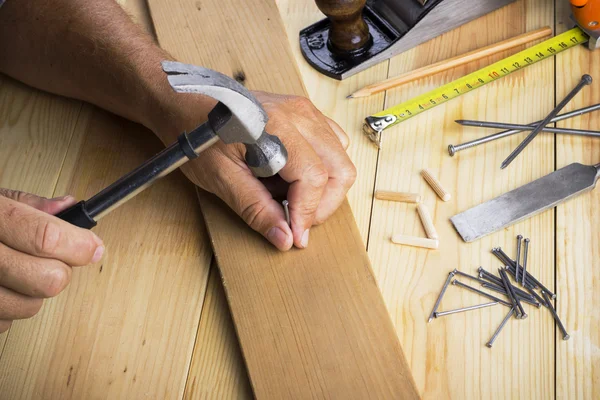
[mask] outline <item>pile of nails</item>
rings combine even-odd
[[[530,239],[523,239],[523,235],[517,235],[517,241],[516,260],[511,259],[500,247],[493,248],[492,253],[500,260],[504,267],[498,269],[499,277],[480,267],[478,269],[478,277],[456,270],[451,271],[436,301],[428,321],[429,322],[436,318],[451,314],[488,307],[500,304],[510,308],[508,313],[490,339],[486,344],[490,349],[503,328],[511,317],[524,320],[528,316],[522,304],[532,305],[538,308],[543,306],[549,310],[562,334],[564,340],[568,340],[569,336],[557,314],[552,302],[557,296],[532,275],[527,269],[527,263]],[[450,284],[472,291],[493,301],[487,303],[448,311],[437,312],[438,308],[446,290]],[[463,277],[481,283],[481,286],[504,296],[509,300],[504,300],[454,279],[455,276]],[[523,257],[521,257],[522,242],[524,244]],[[511,277],[521,288],[517,287],[511,281]],[[541,296],[535,290],[540,290]]]

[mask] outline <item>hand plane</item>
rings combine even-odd
[[[584,32],[590,36],[588,46],[590,50],[594,50],[599,47],[598,40],[600,36],[600,0],[570,0],[571,8],[573,16],[573,19]]]
[[[300,48],[305,59],[317,70],[326,75],[339,80],[346,78],[393,56],[403,52],[516,0],[316,0],[317,6],[328,18],[312,25],[300,31]]]

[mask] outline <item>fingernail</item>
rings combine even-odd
[[[305,230],[302,236],[301,241],[301,245],[304,249],[305,248],[308,246],[309,238],[309,229]]]
[[[91,261],[91,263],[95,263],[99,261],[102,257],[105,250],[105,247],[103,246],[98,246],[95,252]]]
[[[273,227],[268,231],[267,235],[267,239],[279,249],[281,250],[285,250],[287,249],[286,245],[288,241],[288,235],[281,229],[277,227]]]

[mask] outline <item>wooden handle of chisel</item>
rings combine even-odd
[[[442,200],[446,202],[450,200],[451,196],[449,192],[443,187],[441,183],[432,173],[429,169],[425,169],[420,173],[423,177],[440,198]]]
[[[422,237],[408,236],[399,234],[395,234],[391,236],[391,241],[396,244],[413,246],[415,247],[419,247],[431,249],[437,249],[439,246],[439,242],[437,239],[421,238]]]
[[[414,193],[410,193],[387,191],[377,190],[375,193],[375,197],[376,199],[392,201],[398,202],[413,203],[419,203],[421,198],[419,194]]]

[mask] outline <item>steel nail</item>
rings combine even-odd
[[[511,289],[511,285],[507,275],[504,269],[500,268],[498,270],[500,275],[503,282],[504,288],[512,304],[512,307],[515,308],[515,313],[517,318],[521,318],[523,314],[523,312],[518,306],[517,300],[513,293]]]
[[[535,129],[536,126],[519,124],[496,122],[469,120],[458,120],[456,122],[464,126],[497,129],[513,129],[523,131],[531,131]],[[542,130],[543,132],[561,134],[591,137],[600,137],[600,131],[563,128],[555,128],[546,126]]]
[[[449,144],[448,151],[450,156],[454,156],[458,152],[486,143],[506,137],[522,132],[522,130],[515,129],[511,129],[491,135],[476,139],[471,141],[456,145]],[[550,122],[556,122],[595,111],[600,109],[600,103],[587,107],[583,108],[559,115],[551,120]],[[542,120],[540,120],[528,125],[531,126],[535,126],[542,122]]]
[[[443,296],[449,285],[454,275],[456,274],[457,270],[455,269],[455,270],[450,272],[446,281],[443,286],[441,291],[436,301],[432,311],[429,317],[428,322],[429,323],[432,321],[435,316],[435,312],[436,313]]]
[[[287,200],[283,200],[282,203],[282,205],[284,209],[285,218],[288,225],[291,227],[291,223],[289,209],[289,201]]]
[[[508,265],[510,270],[515,269],[515,262],[499,247],[497,248],[496,248],[498,255],[507,261],[508,262],[503,265]],[[526,282],[534,288],[536,288],[540,287],[540,288],[544,289],[543,285],[529,273],[527,273],[526,276]],[[548,293],[552,293],[550,291],[546,290]]]
[[[485,281],[479,277],[476,277],[466,273],[456,270],[456,275],[462,276],[467,278],[481,283],[485,283],[487,281]]]
[[[524,297],[518,293],[515,293],[516,295],[519,299],[521,301],[539,308],[541,307],[541,304],[534,299],[531,298],[531,296]],[[500,287],[496,285],[490,283],[486,283],[481,286],[491,290],[504,295],[509,296],[504,288],[505,287]]]
[[[495,332],[492,337],[486,344],[487,348],[491,348],[493,344],[508,321],[512,316],[515,312],[515,308],[513,307],[506,316],[501,323]]]
[[[527,267],[528,255],[528,251],[530,240],[531,239],[527,238],[525,239],[524,240],[524,245],[523,266],[523,270],[522,285],[525,286],[526,282]]]
[[[572,91],[568,93],[566,97],[541,121],[536,127],[513,151],[503,162],[501,166],[502,169],[506,168],[525,148],[539,133],[546,125],[550,123],[551,119],[555,117],[567,104],[583,87],[592,83],[592,78],[589,74],[584,74],[579,82]]]
[[[516,257],[515,264],[515,280],[518,284],[519,280],[519,271],[521,267],[520,268],[521,252],[521,248],[523,236],[519,234],[517,237]]]
[[[501,279],[495,276],[481,267],[479,267],[478,272],[479,270],[480,277],[487,280],[488,281],[500,286],[502,285],[502,283]]]
[[[570,337],[557,314],[555,309],[551,302],[551,301],[545,291],[541,291],[542,295],[548,306],[547,308],[549,309],[563,336],[563,340],[568,340]]]
[[[512,307],[513,306],[509,303],[496,297],[484,292],[480,290],[465,284],[455,279],[452,282],[453,285],[457,285],[472,291],[490,299],[491,300],[495,301],[508,307]]]
[[[526,285],[525,287],[528,292],[542,305],[546,307],[548,307],[548,306],[544,300],[536,293],[530,285]]]
[[[457,309],[446,311],[441,312],[437,312],[434,314],[435,318],[456,313],[468,311],[483,308],[493,306],[499,304],[497,303],[499,302],[495,301],[494,302],[486,303]]]

